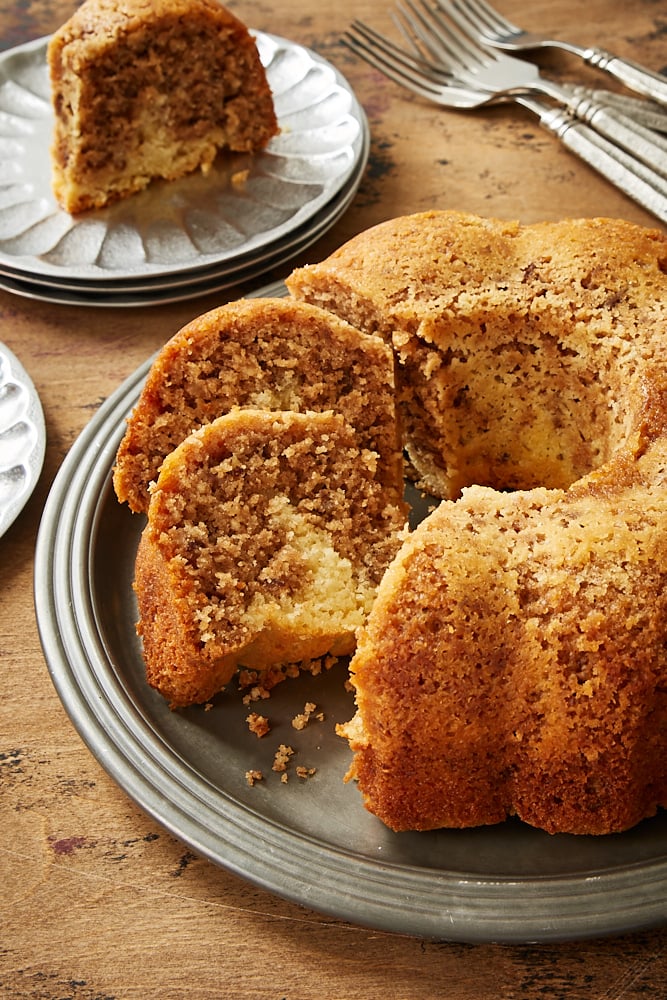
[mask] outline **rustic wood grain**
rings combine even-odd
[[[233,998],[252,1000],[434,1000],[493,1000],[585,998],[592,1000],[634,1000],[667,997],[667,928],[608,939],[529,946],[470,945],[424,941],[359,928],[284,901],[204,861],[148,818],[107,776],[77,736],[54,691],[41,651],[32,602],[33,553],[43,504],[64,455],[105,398],[186,320],[236,293],[151,309],[96,309],[56,306],[0,293],[0,337],[21,360],[41,393],[49,442],[43,474],[32,499],[0,543],[0,996],[9,1000],[163,1000]],[[300,0],[241,0],[233,7],[248,24],[307,44],[337,64],[352,83],[368,113],[373,135],[369,168],[352,209],[302,260],[319,259],[354,233],[385,218],[422,209],[451,207],[528,222],[564,216],[613,215],[653,226],[653,219],[556,144],[527,113],[502,107],[472,115],[442,112],[404,93],[352,57],[339,43],[340,33],[355,15],[388,29],[389,11],[375,0],[321,4]],[[504,0],[504,10],[520,22],[609,47],[663,71],[667,66],[665,4],[648,0],[627,4],[570,0]],[[0,11],[0,45],[6,48],[52,31],[77,7],[71,0],[7,1]],[[551,72],[572,79],[580,69],[574,60],[550,56]]]

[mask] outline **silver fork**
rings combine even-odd
[[[542,48],[558,48],[578,57],[585,62],[606,72],[629,88],[662,104],[667,104],[667,79],[632,61],[622,58],[599,47],[583,47],[570,42],[550,38],[526,31],[511,22],[482,0],[454,0],[454,6],[467,16],[477,33],[478,39],[487,44],[510,51],[527,51]]]
[[[546,95],[564,105],[575,115],[591,125],[601,134],[635,156],[663,176],[667,178],[667,139],[642,126],[619,110],[613,110],[541,76],[538,68],[533,64],[487,48],[471,37],[466,17],[459,12],[455,0],[437,0],[438,9],[414,0],[406,0],[406,5],[399,9],[412,37],[419,40],[434,60],[466,83],[489,92],[497,92],[502,89],[509,93],[515,90]]]
[[[501,102],[514,101],[535,114],[544,128],[558,137],[565,146],[631,198],[663,222],[667,223],[667,182],[652,170],[606,139],[584,123],[573,118],[566,110],[553,107],[533,96],[516,92],[483,93],[464,83],[431,62],[404,48],[356,20],[343,38],[343,42],[357,55],[403,87],[442,106],[462,110],[470,110]]]

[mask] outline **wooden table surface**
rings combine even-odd
[[[667,997],[667,928],[654,928],[617,937],[570,942],[512,945],[428,941],[361,928],[280,899],[199,858],[139,809],[102,769],[76,733],[51,684],[40,645],[33,608],[33,555],[42,507],[63,458],[104,399],[184,322],[236,293],[232,292],[168,306],[123,309],[63,307],[0,292],[0,337],[29,371],[43,403],[48,439],[44,470],[31,500],[0,542],[0,997],[48,1000],[166,1000],[170,998],[289,998],[385,1000],[512,998],[626,1000]],[[355,233],[386,218],[430,208],[455,208],[527,222],[569,216],[611,215],[654,226],[654,219],[569,154],[526,113],[507,107],[468,115],[441,111],[405,93],[356,60],[339,43],[341,32],[356,15],[386,30],[390,25],[388,5],[369,0],[318,4],[311,0],[239,0],[234,10],[251,26],[301,42],[334,62],[350,80],[369,116],[373,143],[367,172],[351,209],[299,262],[318,260]],[[607,0],[504,0],[504,10],[517,21],[589,44],[601,43],[663,72],[667,67],[667,16],[658,0],[634,0],[633,5]],[[5,0],[0,9],[0,44],[6,48],[52,32],[76,7],[74,0]],[[584,79],[576,60],[552,54],[545,63],[552,73]]]

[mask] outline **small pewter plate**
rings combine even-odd
[[[46,438],[43,412],[38,395],[30,378],[18,360],[4,344],[0,343],[0,537],[4,534],[19,514],[32,493],[40,474],[44,459]]]
[[[50,156],[53,122],[46,57],[48,38],[39,39],[0,54],[0,268],[18,280],[34,280],[38,275],[81,284],[91,281],[131,283],[149,276],[172,275],[201,268],[232,265],[239,257],[253,255],[308,223],[349,181],[362,159],[368,124],[356,97],[338,70],[313,52],[277,36],[253,32],[273,94],[281,132],[260,155],[221,154],[206,177],[199,172],[173,182],[155,182],[146,190],[109,208],[72,217],[57,206],[51,189]]]
[[[315,678],[306,674],[277,686],[269,699],[249,708],[233,688],[214,699],[210,706],[171,712],[163,699],[146,684],[140,644],[134,629],[137,614],[132,588],[135,554],[144,519],[116,501],[111,480],[115,454],[149,368],[148,360],[105,402],[63,462],[45,508],[36,550],[35,599],[40,636],[52,679],[72,722],[101,765],[144,810],[197,853],[264,888],[316,910],[363,925],[430,938],[475,942],[530,942],[590,937],[639,929],[667,920],[667,810],[623,834],[604,837],[553,836],[514,821],[473,829],[394,834],[364,809],[356,786],[342,781],[351,760],[347,744],[335,734],[335,725],[353,716],[353,697],[345,690],[346,668],[344,662]],[[273,755],[282,743],[294,747],[286,785],[272,769]],[[259,740],[247,729],[246,715],[254,709],[269,717],[271,733]],[[324,716],[297,733],[290,722],[311,701]],[[250,770],[262,770],[265,779],[251,787],[244,776]],[[298,764],[316,772],[304,780],[294,772]],[[280,293],[275,287],[257,295]]]

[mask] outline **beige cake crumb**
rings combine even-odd
[[[260,685],[256,685],[245,695],[243,696],[242,703],[246,707],[252,703],[262,700],[268,699],[270,696],[270,691]]]
[[[271,728],[267,717],[254,712],[248,715],[245,720],[248,724],[250,732],[255,734],[257,738],[261,738],[267,734]]]
[[[256,783],[263,780],[263,773],[259,770],[249,770],[245,772],[246,782],[252,787]]]
[[[240,170],[233,173],[231,179],[232,186],[238,189],[244,187],[249,177],[249,172],[248,168],[243,170]]]
[[[287,768],[290,758],[295,752],[292,747],[284,744],[281,744],[275,754],[272,769],[277,772],[285,772]]]
[[[286,679],[294,679],[302,673],[308,673],[314,676],[319,676],[323,669],[328,670],[338,662],[338,657],[333,656],[311,660],[307,660],[300,663],[278,664],[265,671],[261,671],[244,668],[239,671],[237,680],[239,690],[246,690],[241,701],[246,707],[259,700],[268,699],[274,687]]]
[[[297,766],[295,770],[298,777],[302,779],[306,779],[313,776],[316,772],[316,768],[310,768],[303,766]]]
[[[239,690],[253,686],[257,683],[258,677],[258,672],[253,670],[244,669],[240,669],[237,678]]]
[[[317,707],[315,703],[307,702],[302,713],[298,714],[292,719],[291,724],[294,729],[299,731],[304,729],[308,724],[312,715],[315,713]]]

